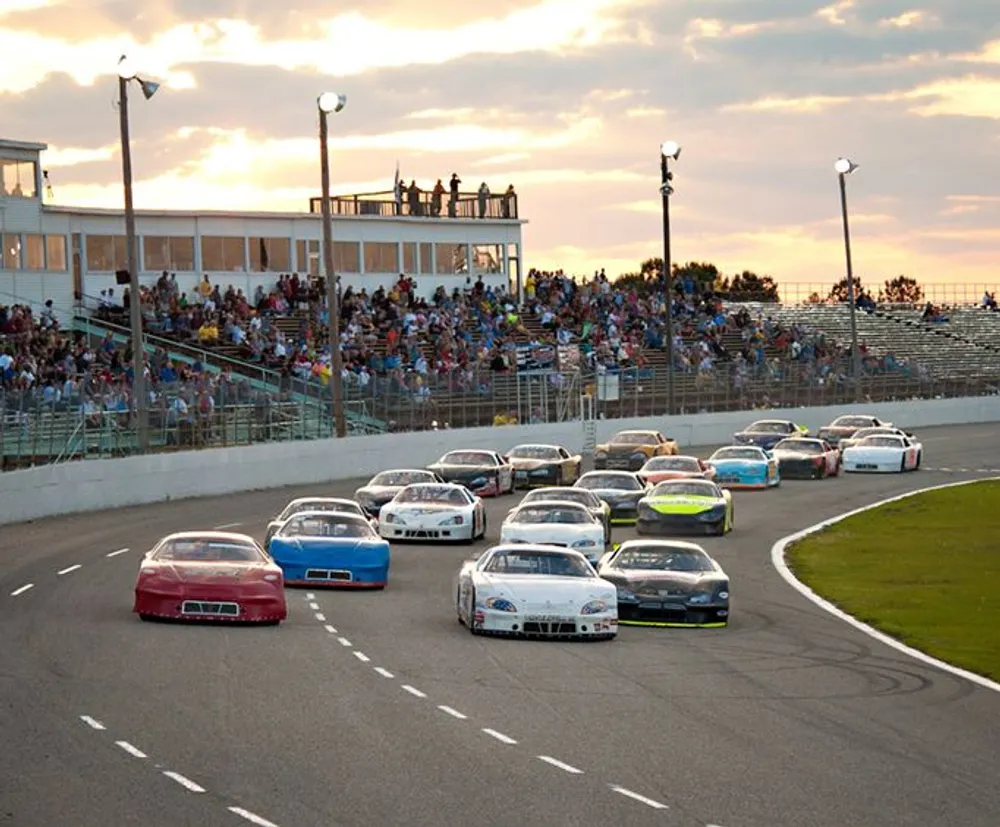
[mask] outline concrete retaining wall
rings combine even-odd
[[[180,499],[368,476],[387,468],[424,467],[448,450],[467,446],[504,451],[521,442],[557,443],[578,451],[584,443],[582,422],[351,437],[346,439],[278,443],[151,455],[113,460],[88,460],[0,474],[0,525],[59,515]],[[655,428],[676,439],[683,446],[708,446],[729,443],[732,434],[757,418],[788,418],[815,430],[843,413],[865,412],[907,428],[1000,421],[1000,396],[874,404],[866,406],[804,408],[782,411],[721,413],[696,416],[603,420],[597,423],[598,442],[618,431],[631,428]]]

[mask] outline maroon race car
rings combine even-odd
[[[166,536],[145,556],[141,564],[135,588],[134,612],[143,620],[161,619],[276,624],[287,618],[287,609],[282,571],[250,536],[235,533],[206,531],[177,533]]]

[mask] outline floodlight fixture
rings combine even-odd
[[[667,158],[678,160],[681,152],[681,147],[676,141],[667,141],[662,143],[660,149],[662,155]]]
[[[328,92],[319,96],[317,100],[318,107],[320,111],[326,114],[330,114],[337,113],[343,110],[347,103],[347,99],[346,95],[332,92]]]
[[[835,163],[834,167],[837,173],[841,175],[847,175],[852,173],[859,168],[857,164],[847,158],[841,157]]]
[[[125,80],[131,80],[135,78],[137,74],[135,66],[127,56],[123,54],[119,59],[117,69],[119,77]]]

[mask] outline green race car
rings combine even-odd
[[[711,534],[722,536],[734,528],[734,506],[732,493],[707,480],[689,479],[668,480],[657,485],[639,501],[636,529],[639,534],[652,535],[674,535],[678,533]]]

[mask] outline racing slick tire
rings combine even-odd
[[[564,474],[563,469],[560,467],[557,472],[555,477],[554,484],[557,487],[562,487],[565,485]]]
[[[147,613],[139,613],[139,619],[144,622],[154,622],[158,619],[155,616]]]
[[[922,452],[918,452],[915,463],[914,470],[919,470],[921,466],[922,456]]]
[[[907,470],[906,463],[906,457],[905,452],[901,458],[900,472],[904,474]]]
[[[716,536],[722,537],[726,535],[727,531],[726,524],[726,520],[724,517],[717,525],[713,527],[712,534]]]
[[[487,516],[484,510],[481,529],[479,533],[473,537],[473,541],[480,540],[485,538],[487,531]]]
[[[474,587],[470,591],[470,595],[466,613],[467,615],[467,626],[470,633],[474,636],[479,636],[482,632],[475,627],[475,615],[476,593]]]

